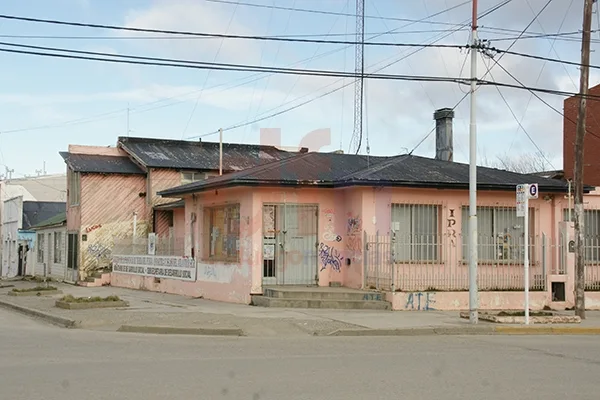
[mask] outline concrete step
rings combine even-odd
[[[277,289],[265,288],[263,292],[264,296],[279,299],[319,300],[359,301],[384,301],[386,296],[382,293],[376,292],[368,292],[336,290],[318,289],[320,290],[295,290]]]
[[[291,298],[275,298],[258,295],[252,295],[252,304],[256,306],[266,307],[289,308],[310,308],[333,309],[350,309],[373,310],[387,310],[391,309],[391,303],[383,301],[347,300],[313,299]]]

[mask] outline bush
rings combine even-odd
[[[75,297],[71,295],[66,295],[59,300],[61,301],[71,303],[80,303],[103,302],[113,302],[122,301],[119,297],[114,295],[108,296],[104,298],[98,296],[92,297]]]
[[[46,287],[38,286],[33,288],[17,289],[15,288],[11,290],[14,292],[20,293],[31,292],[52,291],[56,291],[57,289],[56,287],[50,286]]]

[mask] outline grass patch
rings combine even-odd
[[[501,316],[517,316],[521,317],[525,315],[524,311],[502,311],[497,314],[497,316],[503,317]],[[549,316],[553,316],[554,314],[550,312],[544,311],[530,311],[529,315],[532,316],[543,316],[541,317]]]
[[[19,289],[13,288],[12,291],[18,293],[35,292],[50,291],[54,291],[59,290],[55,287],[51,286],[46,287],[38,286],[37,287],[31,288]]]
[[[75,297],[71,295],[66,295],[59,300],[68,303],[83,303],[106,302],[117,302],[122,300],[119,297],[114,295],[108,296],[103,298],[98,296],[92,297]]]

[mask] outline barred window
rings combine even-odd
[[[392,231],[394,239],[394,260],[398,262],[421,261],[438,261],[440,252],[439,247],[440,243],[439,238],[439,205],[392,204]]]
[[[69,198],[69,204],[73,206],[79,205],[80,201],[80,189],[81,191],[80,182],[80,173],[69,170],[69,190],[68,194]]]
[[[482,262],[509,261],[523,261],[525,240],[524,235],[524,218],[517,217],[515,207],[489,207],[481,206],[477,208],[478,260]],[[464,206],[462,210],[462,249],[463,259],[468,259],[469,233],[469,207]],[[534,208],[529,208],[530,256],[532,262],[535,255],[532,246],[531,236],[534,231]]]
[[[584,210],[584,247],[585,251],[584,257],[586,261],[596,262],[600,262],[600,210]],[[569,209],[563,209],[563,220],[568,222],[569,216]],[[575,215],[574,210],[571,210],[571,222],[575,222]]]
[[[203,254],[205,259],[225,261],[239,261],[239,255],[240,217],[240,204],[232,205],[204,208],[204,250]]]

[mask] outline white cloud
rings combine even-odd
[[[252,35],[253,31],[247,25],[243,10],[230,6],[194,0],[157,0],[149,8],[129,10],[125,19],[125,25],[129,27],[139,27],[164,30],[187,31],[223,34]],[[212,62],[217,54],[217,62],[234,61],[241,63],[247,63],[256,62],[260,53],[260,47],[253,41],[212,38],[192,38],[188,39],[170,39],[150,41],[144,44],[136,43],[147,48],[153,48],[175,57],[184,57],[203,60]],[[126,33],[131,36],[131,31]]]

